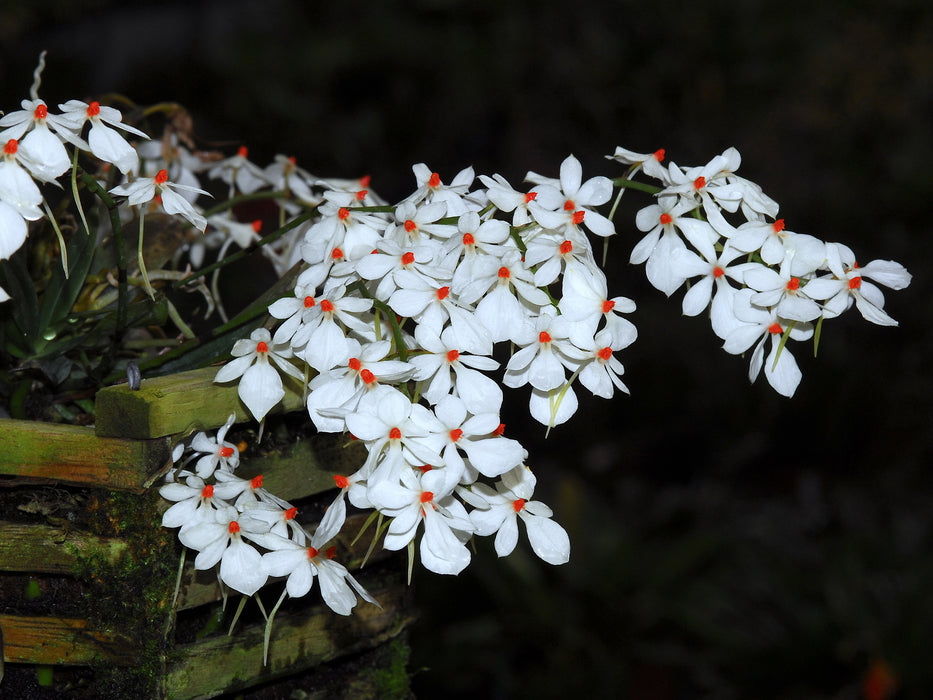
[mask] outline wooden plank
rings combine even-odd
[[[350,440],[347,435],[331,434],[319,434],[298,441],[286,449],[276,453],[244,457],[236,475],[245,478],[251,478],[262,473],[264,488],[278,496],[291,502],[335,488],[334,474],[348,475],[359,469],[365,460],[368,453],[362,443]]]
[[[176,647],[184,660],[169,666],[163,696],[174,698],[206,698],[267,682],[311,668],[343,656],[375,647],[400,634],[415,618],[407,606],[407,586],[397,585],[371,591],[383,608],[360,601],[349,617],[339,616],[321,604],[309,604],[307,613],[277,614],[271,636],[268,665],[263,666],[263,642],[264,626],[257,625],[235,630],[232,636],[224,635]]]
[[[3,660],[8,663],[67,665],[86,665],[104,660],[112,660],[118,663],[129,663],[133,662],[132,647],[119,635],[92,630],[86,620],[67,618],[21,616],[0,614],[0,626],[3,638]]]
[[[70,574],[74,571],[79,556],[99,555],[109,562],[114,563],[127,548],[127,542],[118,538],[106,538],[79,531],[68,531],[54,526],[16,523],[0,521],[0,571]]]
[[[208,367],[151,379],[143,379],[139,390],[133,392],[126,383],[100,389],[95,397],[96,435],[103,436],[145,439],[212,429],[225,424],[230,414],[235,412],[238,422],[253,420],[237,395],[237,381],[222,385],[212,381],[220,367]],[[284,384],[286,391],[283,401],[274,411],[290,411],[304,407],[303,390],[289,377]]]
[[[151,440],[132,440],[97,437],[93,428],[70,425],[6,419],[0,419],[0,439],[4,448],[0,451],[0,474],[36,479],[51,480],[67,484],[142,492],[152,476],[164,468],[171,460],[171,446],[167,438]]]

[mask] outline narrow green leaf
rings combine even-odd
[[[25,256],[21,250],[0,264],[0,283],[12,298],[7,304],[11,307],[10,313],[15,327],[6,329],[5,335],[27,354],[32,354],[39,338],[39,309],[36,289],[26,267]]]
[[[91,237],[82,231],[76,229],[66,246],[69,262],[69,269],[67,277],[60,268],[54,268],[50,279],[42,298],[38,327],[44,331],[63,320],[68,314],[82,290],[95,253],[96,248]]]

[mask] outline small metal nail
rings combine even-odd
[[[140,389],[141,381],[141,373],[136,361],[130,361],[127,366],[126,372],[129,388],[134,391],[138,391]]]

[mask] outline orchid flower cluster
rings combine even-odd
[[[654,194],[654,202],[636,212],[635,225],[644,235],[631,252],[631,263],[644,264],[650,283],[669,296],[686,284],[682,311],[693,317],[708,310],[713,330],[730,354],[750,353],[749,379],[762,373],[777,393],[792,397],[802,377],[787,341],[818,337],[822,322],[854,306],[868,321],[895,326],[876,284],[902,290],[911,278],[900,264],[879,259],[860,267],[849,247],[787,230],[776,203],[756,184],[737,175],[740,153],[731,147],[702,166],[685,168],[665,161],[665,152],[637,153],[620,148],[607,158],[626,168],[621,178],[583,177],[582,165],[572,154],[560,164],[558,178],[528,172],[529,188],[515,188],[502,175],[485,176],[464,168],[447,184],[425,164],[414,165],[415,191],[391,207],[370,189],[368,180],[317,179],[282,155],[264,169],[251,162],[245,148],[230,158],[212,158],[187,148],[176,133],[155,142],[124,122],[118,109],[70,100],[56,116],[37,95],[38,70],[30,101],[0,119],[0,258],[8,257],[25,242],[29,222],[42,217],[43,196],[36,183],[52,183],[72,167],[65,143],[118,168],[124,181],[110,189],[125,217],[157,211],[182,217],[202,235],[188,241],[189,264],[199,268],[210,248],[222,259],[229,246],[260,246],[280,274],[301,264],[292,294],[269,305],[270,324],[237,341],[214,381],[238,383],[238,395],[259,422],[285,397],[284,375],[304,392],[309,418],[320,432],[344,433],[365,445],[368,457],[354,474],[334,476],[338,494],[313,534],[295,521],[296,507],[262,489],[261,480],[237,478],[238,451],[224,439],[233,419],[212,438],[200,432],[189,443],[190,458],[170,474],[161,494],[173,503],[163,520],[196,555],[195,568],[220,567],[220,579],[239,592],[253,594],[271,578],[286,577],[286,592],[293,597],[308,593],[317,575],[326,604],[347,615],[358,599],[373,600],[344,567],[329,558],[327,545],[346,522],[346,503],[378,514],[385,549],[419,551],[422,566],[441,574],[459,574],[471,561],[470,538],[493,535],[499,557],[515,550],[521,520],[535,555],[554,565],[569,561],[570,539],[547,505],[534,499],[535,479],[522,444],[506,435],[500,419],[504,386],[525,392],[530,416],[549,429],[565,422],[577,411],[579,388],[605,399],[627,390],[618,353],[636,341],[637,329],[626,317],[636,304],[625,296],[613,296],[588,236],[609,240],[616,232],[612,218],[626,188]],[[230,207],[214,214],[200,207],[205,177],[225,183],[232,198],[265,190],[277,192],[282,238],[259,240],[259,225],[237,221]],[[658,184],[635,181],[639,172]],[[144,140],[131,144],[124,133]]]
[[[124,174],[137,170],[139,161],[137,153],[120,131],[148,139],[144,133],[122,122],[120,111],[96,102],[87,103],[73,99],[59,106],[60,114],[50,113],[47,104],[38,97],[39,77],[44,64],[40,60],[30,98],[21,102],[22,109],[0,117],[0,143],[3,149],[0,164],[0,260],[10,258],[24,243],[28,234],[28,222],[40,219],[49,210],[39,186],[46,183],[58,184],[57,179],[72,168],[72,160],[67,151],[65,143],[115,166]],[[0,287],[0,302],[9,301],[10,295]],[[88,124],[87,141],[81,135]]]
[[[884,326],[898,325],[883,309],[885,296],[870,280],[896,290],[906,288],[912,277],[900,263],[878,259],[860,268],[852,250],[841,243],[825,242],[810,235],[786,231],[784,219],[777,218],[778,206],[758,185],[736,175],[741,159],[737,149],[729,148],[704,166],[682,169],[672,163],[666,168],[660,165],[665,156],[663,149],[648,157],[618,148],[611,158],[642,170],[661,184],[656,203],[636,213],[636,226],[646,234],[632,250],[631,263],[645,263],[647,276],[652,285],[669,296],[689,280],[690,286],[682,301],[684,315],[695,316],[708,309],[712,328],[730,354],[743,354],[753,347],[748,377],[753,383],[764,366],[766,380],[780,395],[792,397],[803,375],[785,343],[819,336],[822,320],[838,316],[854,304],[866,320]],[[770,337],[770,350],[766,361],[763,348]]]
[[[296,520],[297,508],[262,487],[262,476],[244,480],[233,473],[239,465],[239,450],[224,439],[235,418],[233,413],[212,439],[204,432],[196,433],[187,446],[180,442],[173,455],[177,462],[187,451],[189,456],[179,467],[168,473],[167,483],[161,487],[160,494],[174,504],[163,513],[162,526],[179,528],[178,537],[185,546],[198,552],[194,564],[197,570],[212,569],[219,564],[219,578],[229,587],[246,595],[252,595],[264,585],[269,577],[287,576],[285,591],[290,597],[301,597],[309,592],[317,576],[324,602],[337,613],[348,616],[357,602],[357,594],[368,602],[378,604],[343,565],[334,560],[335,547],[324,547],[340,530],[346,519],[346,507],[341,494],[331,506],[312,535]],[[267,550],[262,555],[251,543]]]
[[[314,372],[306,387],[308,413],[318,431],[346,433],[366,446],[369,455],[357,472],[336,481],[352,504],[389,518],[383,545],[389,550],[412,549],[421,529],[420,558],[426,569],[443,574],[459,574],[470,562],[469,538],[495,534],[495,551],[502,557],[515,549],[521,519],[535,554],[553,565],[569,560],[569,539],[546,505],[531,500],[535,483],[523,446],[505,435],[499,417],[504,392],[488,374],[501,366],[492,356],[495,344],[511,344],[500,384],[515,389],[527,387],[529,415],[549,428],[567,421],[578,408],[575,384],[605,399],[627,389],[622,381],[623,366],[615,354],[636,340],[636,327],[622,315],[636,309],[630,298],[609,295],[607,279],[598,265],[586,232],[606,239],[615,233],[613,222],[595,208],[611,201],[614,183],[604,176],[583,179],[581,164],[572,155],[562,162],[558,179],[529,173],[530,190],[515,190],[502,175],[477,178],[468,167],[446,184],[424,164],[414,166],[417,190],[394,207],[372,206],[368,188],[327,183],[317,220],[306,229],[300,248],[305,267],[291,296],[274,302],[268,310],[278,326],[258,329],[233,347],[234,360],[218,371],[215,382],[239,381],[239,396],[259,421],[285,396],[281,373],[300,381]],[[836,316],[853,304],[873,323],[896,324],[883,310],[883,295],[867,278],[899,290],[911,279],[902,265],[882,260],[858,268],[849,248],[785,230],[774,203],[757,185],[737,176],[739,153],[731,148],[700,168],[663,167],[664,151],[641,155],[619,148],[610,158],[630,167],[621,190],[639,170],[658,180],[657,202],[638,211],[635,225],[646,234],[632,252],[632,262],[645,263],[650,282],[669,295],[691,279],[682,307],[691,316],[709,308],[713,328],[734,355],[752,351],[750,379],[763,369],[772,388],[790,397],[801,375],[785,341],[811,337],[815,320]],[[764,362],[764,343],[770,337],[772,350]]]

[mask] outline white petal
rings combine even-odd
[[[286,582],[286,589],[289,596],[294,598],[306,595],[310,590],[313,584],[314,578],[314,574],[311,566],[306,563],[302,563],[302,565],[298,566],[291,571]],[[302,552],[302,557],[306,559],[308,554]]]
[[[874,260],[861,269],[862,274],[890,288],[897,290],[903,289],[909,285],[912,277],[902,265],[894,261],[878,260]]]
[[[320,561],[318,569],[319,583],[323,600],[334,612],[343,615],[349,615],[356,602],[356,597],[346,582],[344,576],[340,574],[346,571],[342,566],[329,560]]]
[[[560,181],[562,190],[567,197],[572,198],[576,195],[581,186],[582,174],[582,167],[578,159],[571,155],[562,162],[560,169]]]
[[[232,588],[246,595],[252,595],[266,582],[267,576],[261,564],[261,556],[256,549],[235,538],[221,559],[220,577],[223,582]]]
[[[285,576],[289,575],[297,569],[302,562],[307,562],[307,551],[303,548],[298,548],[290,543],[287,548],[274,550],[262,555],[261,565],[265,572],[270,576]]]
[[[471,556],[469,551],[454,534],[444,519],[433,508],[427,507],[425,511],[425,531],[421,541],[420,551],[423,565],[428,569],[436,573],[454,575],[459,573],[469,564]]]
[[[0,161],[0,200],[13,208],[24,218],[31,221],[38,219],[43,215],[39,206],[42,201],[42,195],[29,173],[17,164]]]
[[[163,515],[162,520],[163,527],[171,528],[184,526],[192,523],[197,505],[196,499],[188,498],[185,500],[180,500],[167,509]],[[165,495],[160,489],[160,494]]]
[[[803,376],[793,356],[787,347],[782,348],[775,366],[775,358],[779,342],[776,336],[772,340],[772,348],[765,362],[764,368],[767,380],[778,393],[787,397],[792,397]]]
[[[518,540],[518,532],[517,517],[509,517],[504,520],[497,534],[495,540],[495,549],[499,557],[506,556],[514,550]]]
[[[35,129],[27,135],[19,146],[26,157],[28,167],[39,179],[47,181],[53,180],[68,170],[71,164],[66,150],[60,140],[47,127]]]
[[[498,476],[510,470],[521,463],[525,456],[525,450],[518,441],[502,437],[495,437],[465,442],[462,446],[467,454],[472,465],[481,473],[486,476],[493,477]]]
[[[117,166],[123,174],[138,170],[139,160],[137,153],[118,132],[98,122],[92,125],[88,138],[92,153],[100,159],[113,164]]]
[[[601,237],[608,237],[616,234],[614,226],[610,220],[598,212],[588,210],[585,212],[583,222],[592,233]]]
[[[529,410],[532,417],[540,423],[547,426],[554,426],[564,423],[576,412],[578,405],[578,400],[571,386],[560,396],[562,389],[546,392],[533,390],[529,402]]]
[[[469,411],[474,414],[489,412],[498,412],[502,404],[503,398],[503,393],[497,382],[482,373],[467,367],[455,367],[456,379],[455,385],[457,393],[461,398]],[[464,361],[470,358],[460,358]]]
[[[475,528],[476,535],[484,536],[488,536],[500,529],[503,525],[504,521],[509,517],[510,506],[494,507],[486,510],[476,509],[471,511],[469,517]]]
[[[11,206],[0,200],[0,260],[7,259],[21,247],[25,240],[28,232],[28,228],[23,217]]]
[[[257,421],[261,421],[271,408],[280,402],[285,394],[279,374],[268,363],[258,362],[244,372],[238,387],[238,394],[243,402]]]
[[[163,187],[161,191],[162,206],[168,214],[179,214],[189,221],[193,226],[203,233],[206,227],[207,223],[206,219],[183,197],[170,189]]]
[[[570,545],[569,537],[566,532],[559,524],[548,518],[533,516],[523,517],[532,548],[539,558],[550,564],[559,565],[569,561]]]
[[[214,383],[224,383],[242,376],[253,362],[255,357],[251,355],[246,355],[234,359],[222,367],[220,369],[215,376]]]
[[[696,316],[706,309],[710,302],[713,280],[712,276],[707,275],[694,283],[686,293],[682,302],[682,309],[684,314],[690,316]]]

